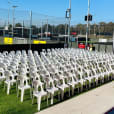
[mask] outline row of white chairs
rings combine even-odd
[[[83,91],[83,85],[86,85],[87,88],[89,83],[89,88],[91,88],[91,83],[95,83],[97,86],[100,79],[101,84],[102,82],[103,84],[106,78],[108,80],[113,79],[114,69],[114,57],[113,53],[97,52],[90,52],[86,50],[83,50],[71,48],[67,48],[63,49],[52,49],[44,50],[39,54],[37,50],[33,52],[29,49],[27,53],[25,50],[21,51],[13,51],[9,52],[5,51],[2,53],[0,53],[0,81],[4,81],[4,89],[6,85],[7,87],[7,93],[9,96],[11,88],[14,84],[16,84],[17,96],[19,96],[19,91],[21,91],[21,102],[23,102],[24,94],[25,90],[30,90],[30,96],[32,99],[32,104],[34,101],[35,96],[37,99],[38,106],[38,110],[40,110],[41,103],[42,97],[47,97],[47,106],[49,97],[51,97],[51,105],[53,104],[53,100],[56,93],[58,94],[58,99],[63,101],[65,90],[69,89],[68,90],[69,96],[74,95],[75,86],[81,84],[81,91]],[[79,85],[78,88],[79,90]]]

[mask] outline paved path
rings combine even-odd
[[[114,105],[114,82],[110,82],[112,83],[109,83],[103,86],[96,89],[90,91],[74,98],[64,102],[56,105],[50,108],[47,108],[47,109],[40,112],[37,114],[102,114],[113,107]]]

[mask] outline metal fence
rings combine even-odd
[[[2,37],[11,37],[15,38],[14,42],[16,43],[18,39],[18,38],[15,37],[27,38],[23,40],[21,39],[20,38],[19,43],[29,43],[30,37],[33,38],[38,39],[36,38],[41,38],[43,39],[44,37],[49,40],[51,34],[65,34],[65,24],[67,24],[65,17],[58,17],[50,16],[38,13],[37,13],[30,11],[26,11],[16,10],[16,6],[11,7],[13,8],[5,9],[0,9],[0,32],[1,40],[3,40]],[[3,43],[3,41],[1,41],[0,44]]]
[[[47,40],[47,42],[58,42],[62,41],[67,42],[64,40],[67,40],[68,36],[68,20],[64,17],[66,16],[61,17],[57,17],[46,15],[40,13],[22,10],[17,10],[16,6],[14,6],[8,9],[0,9],[0,44],[4,44],[4,37],[13,37],[13,44],[32,44],[34,40],[34,39],[41,40]],[[89,25],[89,37],[94,39],[91,41],[99,41],[99,38],[110,38],[111,41],[112,39],[114,27],[114,23],[113,22],[107,23],[102,20],[100,22],[96,22],[94,17],[92,22]],[[75,37],[78,35],[85,35],[86,33],[86,22],[83,21],[83,22],[78,23],[74,20],[71,20],[71,29],[70,27],[71,35],[74,31],[76,33]],[[59,39],[58,41],[58,37],[63,35],[66,39],[63,40]],[[76,44],[78,43],[74,42],[73,45],[73,47],[77,47]],[[54,37],[55,38],[51,39],[50,35],[53,35]],[[84,17],[83,15],[83,19],[84,21]],[[82,19],[78,19],[80,20],[82,21]]]

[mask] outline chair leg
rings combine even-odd
[[[47,107],[48,105],[48,100],[49,94],[47,94]]]
[[[7,95],[9,95],[10,87],[10,83],[8,83],[7,88]]]
[[[22,89],[21,92],[21,102],[23,102],[24,93],[24,89]]]
[[[89,82],[89,90],[91,87],[91,82]]]
[[[53,103],[53,94],[51,94],[51,106]]]
[[[69,98],[70,96],[70,85],[69,87]]]
[[[30,87],[30,96],[32,100],[32,91]]]
[[[96,86],[98,86],[98,80],[96,80]]]
[[[104,77],[102,80],[102,85],[104,82]]]
[[[41,100],[41,96],[37,98],[38,110],[39,112],[40,110]]]
[[[72,87],[72,97],[74,94],[74,87]]]
[[[61,98],[63,101],[64,97],[64,90],[61,90]]]
[[[58,98],[60,102],[60,94],[61,94],[59,89],[58,92]]]
[[[81,85],[81,92],[83,92],[83,85]]]
[[[19,88],[17,91],[17,97],[19,97]]]

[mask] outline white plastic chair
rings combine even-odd
[[[24,94],[25,89],[26,90],[30,90],[30,95],[32,99],[32,92],[31,94],[32,90],[31,92],[31,87],[28,83],[28,82],[27,78],[21,75],[22,76],[18,76],[18,82],[19,80],[18,89],[17,96],[19,96],[19,90],[21,90],[21,102],[23,102]]]
[[[38,111],[40,111],[40,106],[41,106],[41,98],[47,96],[47,92],[44,91],[42,84],[39,80],[33,81],[33,87],[34,87],[34,90],[33,90],[33,99],[32,99],[32,105],[34,100],[34,97],[36,97],[37,98],[37,104],[38,104]],[[48,100],[48,99],[47,99]],[[47,102],[48,102],[48,101]]]
[[[7,70],[6,72],[5,70],[5,75],[6,79],[4,83],[4,89],[5,87],[5,83],[7,86],[7,94],[8,96],[10,91],[11,85],[12,85],[17,82],[16,81],[14,78],[14,76],[12,72]]]
[[[59,98],[59,93],[60,95],[59,90],[56,86],[55,88],[54,81],[52,78],[45,78],[46,84],[46,90],[48,93],[47,98],[50,94],[51,96],[51,106],[53,103],[53,99],[55,92],[57,92],[58,90],[58,96]]]

